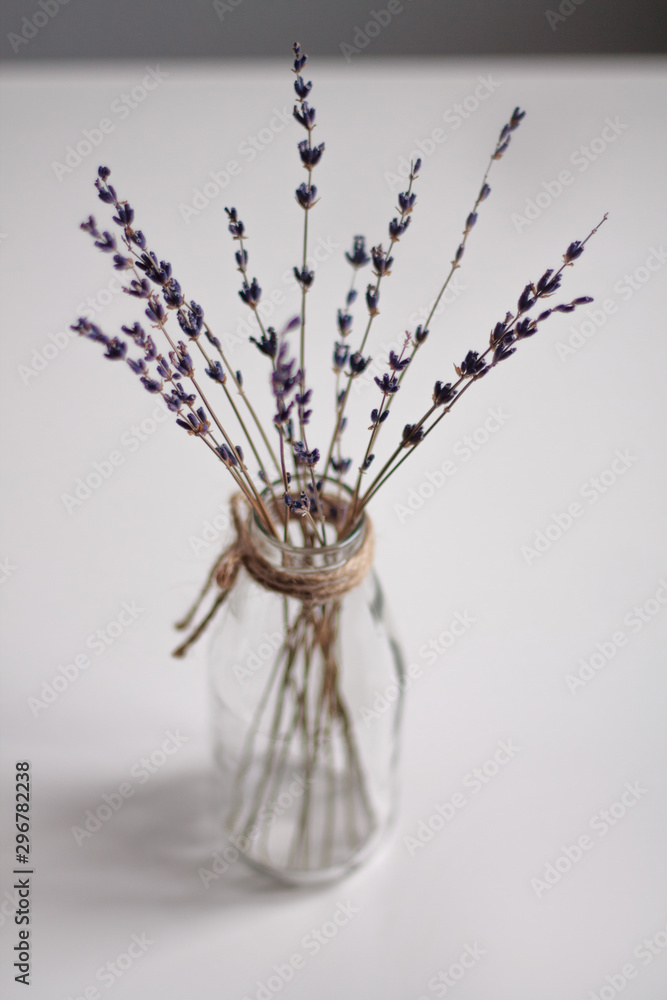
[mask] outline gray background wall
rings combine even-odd
[[[386,0],[192,0],[3,0],[1,55],[12,61],[47,58],[217,57],[282,55],[296,37],[311,54],[342,56],[341,44],[354,45],[356,28],[363,30],[375,10],[386,23]],[[575,53],[664,53],[667,36],[667,3],[663,0],[541,0],[401,0],[402,13],[390,19],[366,47],[359,44],[364,37],[356,33],[358,51],[351,58],[396,55],[544,54]]]

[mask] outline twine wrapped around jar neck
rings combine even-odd
[[[297,568],[277,564],[262,554],[249,529],[248,518],[242,512],[243,494],[234,494],[230,503],[236,538],[215,562],[199,595],[187,615],[175,625],[182,630],[190,625],[202,602],[214,582],[220,589],[209,612],[173,654],[182,658],[193,643],[200,637],[236,583],[240,567],[244,566],[249,575],[263,588],[298,600],[305,604],[319,604],[342,596],[360,584],[372,568],[374,549],[374,535],[370,519],[366,515],[365,526],[359,546],[349,557],[332,566]],[[285,546],[283,550],[299,554],[301,561],[311,551]],[[327,549],[312,549],[312,555],[326,553]],[[328,548],[335,550],[335,545]]]

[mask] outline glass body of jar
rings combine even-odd
[[[396,809],[397,771],[404,684],[404,663],[390,626],[383,593],[373,568],[351,589],[336,598],[301,600],[259,585],[243,567],[216,623],[209,649],[209,670],[220,812],[223,830],[230,843],[223,855],[231,861],[238,857],[284,881],[295,883],[325,882],[336,878],[368,859],[389,829]],[[248,527],[253,544],[264,558],[301,580],[337,574],[363,546],[369,526],[365,518],[348,539],[323,548],[300,548],[274,540],[253,517]]]

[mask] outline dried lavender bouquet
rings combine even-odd
[[[236,538],[214,565],[195,604],[178,627],[191,627],[205,597],[215,587],[213,604],[174,653],[180,657],[204,631],[235,588],[241,568],[261,587],[276,594],[283,622],[268,678],[263,682],[233,764],[227,831],[233,842],[254,862],[284,873],[321,873],[350,865],[383,825],[365,765],[363,746],[344,690],[341,638],[343,601],[367,578],[372,562],[372,535],[365,509],[384,485],[474,384],[507,359],[554,313],[568,313],[592,299],[586,295],[548,307],[542,303],[559,290],[565,271],[579,258],[598,227],[566,248],[560,263],[520,289],[515,307],[496,323],[482,349],[469,349],[450,381],[438,380],[421,415],[413,415],[387,448],[385,460],[376,460],[380,439],[405,378],[429,338],[429,326],[453,276],[460,266],[481,205],[492,192],[488,181],[494,163],[503,157],[526,112],[516,108],[495,142],[475,199],[426,321],[404,337],[400,352],[390,351],[385,372],[373,378],[379,392],[367,432],[354,435],[365,444],[353,461],[346,449],[347,410],[352,384],[371,363],[366,349],[377,320],[382,287],[394,270],[396,250],[411,224],[421,160],[414,161],[384,243],[367,248],[365,237],[355,236],[347,256],[353,279],[335,318],[333,409],[330,438],[322,443],[308,439],[313,389],[307,375],[307,304],[316,276],[308,267],[310,215],[320,199],[312,178],[326,147],[313,141],[317,113],[308,100],[312,86],[302,75],[307,59],[297,42],[293,45],[296,101],[293,117],[306,135],[297,145],[306,179],[294,191],[303,220],[302,259],[293,269],[300,293],[300,309],[279,331],[262,322],[260,283],[250,272],[246,228],[235,207],[225,209],[241,284],[239,296],[257,320],[257,337],[249,337],[266,365],[267,383],[274,405],[273,425],[264,426],[244,385],[243,373],[233,369],[201,306],[185,292],[166,261],[161,259],[134,223],[134,209],[115,192],[108,167],[100,167],[95,184],[100,200],[111,207],[118,234],[99,229],[93,215],[81,224],[99,250],[111,256],[115,270],[127,273],[126,294],[142,303],[150,332],[138,322],[125,326],[113,337],[83,318],[71,328],[103,346],[106,359],[125,362],[147,392],[160,397],[181,429],[203,444],[233,479]],[[279,823],[269,807],[297,769],[304,787]],[[373,275],[365,290],[365,315],[360,336],[354,336],[355,278],[370,263]],[[343,559],[339,553],[357,538]]]

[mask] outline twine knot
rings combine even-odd
[[[322,603],[342,596],[360,584],[368,574],[373,563],[374,541],[372,525],[367,516],[365,532],[358,549],[342,563],[334,566],[303,567],[309,550],[298,550],[298,565],[294,565],[296,556],[286,551],[282,566],[274,563],[260,552],[249,530],[248,518],[242,510],[243,494],[234,494],[230,503],[236,537],[216,561],[195,603],[184,619],[177,623],[176,628],[185,629],[191,622],[214,581],[220,589],[211,610],[185,641],[172,654],[181,658],[190,646],[199,638],[236,583],[241,565],[262,588],[300,600],[304,604]],[[312,549],[313,556],[317,556],[322,550]]]

